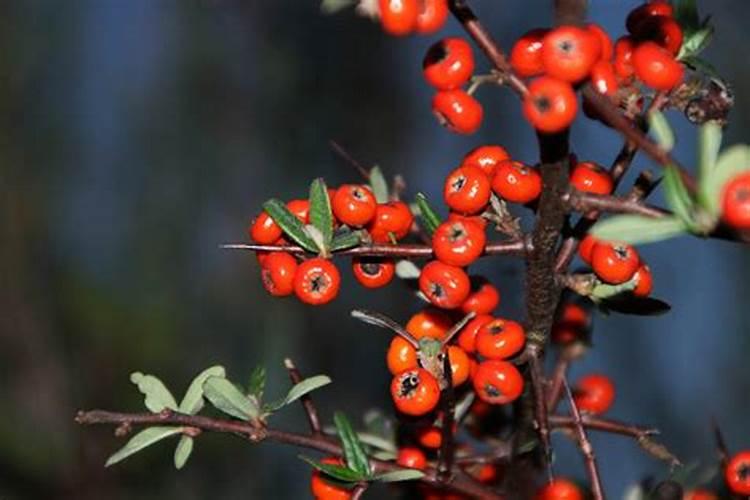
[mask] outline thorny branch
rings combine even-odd
[[[322,435],[320,421],[317,410],[309,393],[300,398],[301,403],[305,411],[311,431],[313,435]],[[297,384],[301,382],[303,378],[291,359],[285,358],[284,363],[293,384]]]
[[[564,376],[563,381],[563,385],[571,411],[573,417],[577,439],[582,453],[585,459],[587,472],[591,486],[592,493],[594,500],[604,500],[604,494],[602,489],[600,476],[593,447],[589,440],[585,429],[582,422],[581,415],[572,394],[566,378]]]

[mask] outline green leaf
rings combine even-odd
[[[276,223],[281,227],[285,234],[302,247],[308,251],[317,253],[319,249],[315,242],[309,235],[305,229],[303,223],[293,214],[288,209],[284,203],[277,199],[270,199],[263,204],[263,208]]]
[[[353,429],[350,423],[344,414],[340,412],[335,412],[334,419],[338,434],[341,440],[345,459],[348,467],[352,470],[356,471],[362,475],[367,476],[371,473],[369,461],[360,441]]]
[[[360,246],[362,239],[362,232],[358,230],[344,233],[335,236],[331,242],[330,249],[333,252],[350,248]]]
[[[617,285],[602,283],[597,284],[593,289],[591,293],[591,298],[598,299],[605,299],[619,295],[633,290],[637,285],[633,279],[627,282]]]
[[[684,31],[689,31],[698,29],[700,26],[700,20],[696,4],[696,0],[677,0],[673,2],[674,8],[674,17]]]
[[[192,452],[194,443],[194,440],[191,436],[183,435],[180,439],[175,449],[174,458],[174,462],[175,468],[179,470],[183,468],[190,456]]]
[[[358,432],[357,436],[360,442],[367,446],[384,451],[395,453],[398,449],[394,442],[387,439],[387,438],[374,434],[363,432]]]
[[[655,242],[668,239],[684,233],[687,229],[683,221],[675,217],[650,218],[638,215],[618,215],[598,222],[592,229],[592,234],[599,239],[624,242],[631,244],[641,244]]]
[[[163,426],[154,426],[143,430],[136,434],[127,442],[125,446],[109,457],[105,464],[105,468],[111,466],[155,443],[161,440],[174,435],[182,433],[184,429],[183,427]]]
[[[697,56],[689,55],[681,58],[681,61],[694,70],[707,76],[715,79],[719,81],[723,81],[723,79],[714,66],[705,60]]]
[[[321,4],[321,11],[325,14],[333,14],[344,9],[356,4],[357,0],[323,0]]]
[[[655,137],[658,144],[666,151],[671,151],[675,143],[675,137],[672,129],[663,113],[657,110],[655,110],[650,112],[648,116],[649,126]]]
[[[252,400],[240,392],[237,387],[224,377],[210,376],[205,382],[203,388],[205,397],[211,402],[213,406],[224,413],[245,421],[258,418],[260,410],[257,404]]]
[[[275,411],[297,400],[308,393],[331,383],[331,379],[325,375],[317,375],[305,379],[294,385],[283,399],[270,403],[265,408],[269,411]]]
[[[665,198],[668,205],[678,218],[684,222],[686,226],[693,226],[693,221],[694,203],[677,170],[673,166],[668,166],[665,171],[663,183]]]
[[[198,413],[204,406],[203,391],[203,385],[206,379],[210,376],[214,376],[225,377],[225,370],[223,366],[217,365],[205,370],[195,377],[191,383],[179,406],[179,412],[193,415]]]
[[[337,480],[349,483],[354,483],[368,479],[368,475],[363,475],[355,471],[343,466],[330,464],[325,464],[314,460],[305,456],[299,456],[299,458],[311,465],[316,469]]]
[[[259,401],[262,399],[265,388],[266,378],[266,369],[261,365],[257,365],[252,371],[248,385],[248,393],[253,396]]]
[[[720,125],[710,120],[699,128],[698,145],[699,167],[699,186],[698,195],[701,206],[707,210],[713,215],[718,215],[718,204],[713,202],[711,194],[708,189],[710,182],[710,178],[715,168],[722,140],[722,130]]]
[[[175,399],[159,378],[139,372],[133,372],[130,377],[131,382],[138,386],[139,391],[145,395],[145,405],[152,413],[157,413],[165,409],[177,410],[178,406]]]
[[[310,221],[314,227],[318,229],[322,235],[325,248],[329,248],[333,235],[333,217],[330,202],[326,185],[322,178],[317,178],[311,183],[309,194],[310,216]]]
[[[415,480],[421,479],[425,475],[424,472],[414,469],[404,469],[402,470],[398,470],[385,473],[373,477],[373,480],[380,482],[397,482]]]
[[[441,219],[431,207],[426,197],[423,193],[417,193],[416,198],[416,203],[419,209],[419,212],[424,224],[424,228],[430,236],[441,223]]]
[[[717,216],[720,212],[721,198],[724,185],[733,177],[743,172],[750,170],[750,146],[742,144],[731,146],[722,152],[716,162],[716,166],[702,182],[702,192],[704,200],[707,204],[706,208],[712,214]]]
[[[418,279],[421,273],[421,269],[412,262],[408,260],[397,260],[395,271],[397,276],[401,279],[407,280],[408,279]]]
[[[696,56],[706,48],[710,43],[713,37],[714,29],[710,24],[687,35],[684,40],[679,52],[678,57],[681,60],[686,57],[692,57]]]
[[[369,183],[377,202],[380,203],[387,203],[389,200],[389,192],[386,180],[381,170],[378,166],[375,166],[370,169],[369,178]]]

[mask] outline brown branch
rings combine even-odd
[[[319,416],[316,408],[309,393],[300,398],[301,403],[306,414],[311,431],[315,435],[320,435],[322,434]],[[301,382],[303,378],[291,359],[286,357],[284,364],[289,374],[291,380],[293,384],[297,384]]]
[[[446,384],[445,388],[442,395],[442,408],[443,412],[441,434],[441,444],[437,469],[439,477],[443,480],[447,480],[451,477],[454,460],[455,444],[453,430],[455,406],[455,392],[453,387],[452,370],[447,348],[443,349],[443,372]]]
[[[634,425],[613,420],[599,418],[586,415],[582,415],[581,420],[584,427],[593,430],[626,436],[635,438],[639,438],[660,433],[657,429],[640,427]],[[552,428],[573,428],[575,425],[574,419],[570,416],[558,415],[549,415],[549,421]]]
[[[334,256],[359,256],[405,258],[431,258],[433,254],[432,246],[412,244],[401,244],[399,245],[367,245],[339,251],[333,252]],[[299,255],[310,254],[304,248],[293,245],[265,245],[241,243],[222,244],[219,248],[233,250],[242,250],[260,252],[286,252]],[[523,256],[529,247],[523,240],[514,240],[510,241],[488,244],[485,248],[484,255],[508,255]]]
[[[305,435],[272,429],[255,427],[249,422],[206,417],[198,415],[187,415],[167,410],[157,413],[120,413],[101,410],[91,411],[79,411],[75,419],[77,423],[84,425],[104,424],[127,425],[177,425],[196,428],[213,432],[237,434],[245,437],[252,442],[270,441],[315,450],[329,455],[343,456],[342,447],[322,436]],[[447,482],[440,479],[434,469],[427,469],[424,476],[418,481],[442,488],[446,488],[472,497],[487,500],[503,500],[501,496],[467,478],[453,477]],[[375,474],[405,469],[393,463],[380,460],[369,459]]]
[[[365,180],[369,180],[370,177],[369,172],[365,167],[348,153],[343,147],[333,140],[329,140],[329,144],[333,151],[339,156],[347,163],[355,169]]]
[[[580,413],[573,397],[567,381],[563,376],[563,385],[570,407],[574,422],[574,426],[576,433],[580,449],[584,457],[587,472],[591,486],[592,495],[595,500],[604,500],[604,495],[599,472],[593,447],[589,440],[582,422]]]
[[[547,391],[546,398],[548,411],[555,411],[561,396],[563,381],[566,375],[572,360],[571,356],[568,356],[569,346],[565,346],[559,354],[554,367]]]
[[[567,193],[563,195],[563,202],[572,210],[584,213],[592,211],[611,213],[622,213],[642,215],[648,217],[658,218],[671,215],[669,211],[642,203],[640,200],[629,197],[621,197],[610,195],[602,195],[582,192],[571,188]]]

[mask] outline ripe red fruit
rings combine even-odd
[[[281,237],[283,232],[280,226],[269,216],[267,212],[263,211],[252,222],[248,232],[252,241],[259,244],[272,244]]]
[[[288,253],[284,252],[270,252],[263,260],[261,272],[261,277],[264,288],[273,296],[287,296],[293,293],[294,289],[294,281],[298,265],[296,259]]]
[[[600,166],[592,162],[580,162],[573,169],[570,176],[570,184],[576,189],[580,191],[603,195],[610,194],[613,189],[613,183],[610,173]]]
[[[614,58],[614,68],[617,76],[624,80],[633,76],[635,70],[633,66],[632,58],[635,47],[635,45],[631,37],[627,36],[623,36],[616,41],[614,48],[615,55]]]
[[[640,264],[640,260],[637,252],[632,246],[624,244],[604,242],[599,242],[594,246],[591,257],[592,259],[592,269],[601,280],[611,284],[620,284],[629,281],[633,276]]]
[[[470,294],[461,306],[461,310],[465,313],[473,312],[479,315],[491,313],[494,309],[498,307],[500,300],[499,290],[485,279],[481,278],[471,278],[472,288]]]
[[[483,325],[477,334],[476,339],[476,351],[485,358],[490,359],[506,359],[511,357],[518,353],[523,347],[525,343],[525,332],[522,326],[517,322],[505,319],[497,318]]]
[[[670,52],[653,42],[644,42],[637,47],[633,53],[632,59],[636,76],[645,84],[653,89],[666,91],[670,90],[683,80],[684,72],[684,68],[682,64],[676,60]]]
[[[418,0],[379,0],[379,8],[381,24],[385,32],[395,36],[403,36],[409,34],[416,28],[419,11]]]
[[[311,489],[313,496],[316,500],[349,500],[352,496],[352,492],[339,484],[328,478],[321,472],[316,469],[312,471],[311,485]],[[335,457],[326,457],[320,461],[325,464],[343,466],[342,459]]]
[[[535,500],[583,500],[584,498],[579,488],[573,483],[565,479],[556,478],[551,482],[543,486],[535,495]]]
[[[442,311],[432,308],[427,308],[411,316],[404,328],[418,340],[425,337],[441,340],[453,324],[451,318]]]
[[[437,42],[429,48],[423,60],[423,74],[428,83],[439,90],[450,90],[459,88],[469,80],[473,73],[475,64],[471,46],[466,40],[456,37],[450,37]]]
[[[415,447],[400,447],[397,457],[396,462],[399,466],[420,470],[425,468],[427,463],[426,457],[423,451]]]
[[[287,209],[293,214],[304,224],[309,223],[309,200],[305,199],[296,199],[289,201],[286,205]]]
[[[338,188],[332,202],[331,206],[333,214],[339,222],[351,226],[358,227],[363,226],[371,221],[375,215],[377,206],[376,198],[368,187],[361,185],[346,184]]]
[[[299,264],[294,280],[294,291],[296,295],[302,302],[313,305],[320,305],[328,303],[337,296],[340,286],[340,275],[338,270],[334,264],[328,260],[321,258],[312,258]]]
[[[472,134],[478,130],[481,125],[483,117],[483,109],[481,105],[474,97],[459,89],[439,91],[434,95],[432,102],[432,109],[439,122],[453,132],[461,134]]]
[[[492,189],[499,196],[509,202],[525,204],[537,199],[541,192],[542,188],[542,179],[540,174],[536,168],[524,164],[518,161],[505,160],[498,164],[495,175],[492,180]]]
[[[733,456],[729,461],[725,469],[724,474],[727,485],[732,492],[737,495],[750,495],[750,451],[741,451]]]
[[[484,145],[476,148],[468,153],[463,159],[461,166],[471,166],[480,168],[491,180],[494,175],[497,164],[504,160],[509,160],[510,156],[503,147],[495,145]]]
[[[636,284],[636,285],[632,292],[636,297],[647,297],[651,292],[653,288],[653,279],[651,271],[648,265],[642,264],[637,270],[632,278]]]
[[[683,33],[679,23],[670,17],[664,16],[652,16],[640,23],[634,36],[639,42],[648,41],[652,41],[664,48],[673,55],[677,55],[682,45],[683,39]]]
[[[588,233],[581,241],[579,245],[578,252],[581,259],[587,264],[591,264],[593,248],[598,242],[598,240]]]
[[[490,198],[490,182],[486,175],[480,168],[473,166],[461,166],[452,171],[446,178],[444,185],[443,193],[445,202],[452,210],[465,214],[472,214],[480,212],[485,208]]]
[[[394,336],[389,346],[386,359],[388,368],[391,374],[395,375],[404,371],[414,369],[418,367],[417,351],[410,343],[400,336]]]
[[[509,61],[515,73],[519,76],[524,78],[538,75],[544,73],[544,65],[542,59],[543,38],[549,33],[549,29],[532,29],[520,37],[518,41],[514,44],[510,53]]]
[[[591,374],[581,378],[573,391],[574,395],[574,400],[579,411],[597,415],[605,413],[613,404],[615,397],[615,387],[608,376],[596,374]]]
[[[459,307],[466,299],[470,291],[470,281],[463,269],[437,261],[432,261],[425,265],[421,272],[419,279],[419,287],[421,291],[433,305],[445,309],[453,309]]]
[[[386,203],[377,205],[375,216],[367,228],[372,240],[377,243],[387,243],[391,241],[391,233],[396,240],[398,240],[406,236],[409,232],[413,223],[413,215],[407,205],[400,201],[393,201]]]
[[[486,242],[486,236],[482,227],[468,220],[455,222],[447,221],[437,227],[433,234],[432,241],[432,247],[436,258],[442,262],[453,266],[464,267],[472,263],[483,253]]]
[[[600,25],[593,23],[586,25],[586,29],[591,33],[596,36],[600,43],[600,54],[599,61],[611,61],[613,54],[613,43],[611,37]]]
[[[506,361],[496,360],[487,360],[480,363],[477,367],[473,377],[473,383],[477,396],[482,400],[491,404],[507,404],[517,399],[523,391],[524,382],[523,378],[517,368],[512,364]]]
[[[432,449],[439,449],[442,443],[442,428],[432,425],[430,426],[422,427],[417,431],[416,436],[419,444],[425,448]]]
[[[673,8],[671,4],[664,0],[651,0],[632,10],[626,18],[626,28],[631,34],[635,34],[638,30],[639,24],[650,17],[659,16],[673,17]]]
[[[451,375],[452,386],[456,387],[464,383],[469,378],[470,372],[470,360],[465,351],[459,347],[452,345],[448,347],[448,353],[449,363],[451,367]]]
[[[367,288],[379,288],[389,284],[395,274],[395,263],[389,259],[368,258],[363,257],[352,259],[352,265],[353,273],[358,282]]]
[[[614,67],[612,63],[608,61],[600,60],[591,68],[590,79],[593,88],[603,95],[614,96],[617,92],[619,86],[618,85]]]
[[[718,500],[718,496],[711,491],[704,489],[700,488],[696,488],[687,491],[684,493],[683,500]]]
[[[479,314],[467,323],[458,335],[457,344],[467,353],[473,353],[476,349],[476,338],[479,331],[484,325],[490,322],[495,318],[488,314]]]
[[[552,328],[551,335],[552,341],[557,344],[565,345],[578,340],[582,340],[589,326],[590,319],[589,314],[583,307],[575,303],[570,302],[563,305],[561,309],[558,317]]]
[[[736,175],[725,184],[721,197],[722,203],[722,219],[730,226],[740,229],[746,229],[750,228],[750,171]]]
[[[575,83],[586,78],[595,62],[599,60],[601,53],[601,43],[597,34],[575,26],[561,26],[548,33],[542,41],[542,59],[545,71],[551,77],[568,82]]]
[[[440,387],[435,377],[425,370],[420,368],[416,368],[401,373],[393,377],[391,385],[391,395],[397,410],[407,415],[418,416],[423,415],[433,410],[439,401],[440,395]]]
[[[447,19],[449,13],[447,0],[421,0],[421,9],[417,17],[416,31],[421,34],[430,34],[435,32],[443,27]]]
[[[553,78],[544,76],[536,79],[528,86],[529,94],[524,98],[523,109],[524,115],[534,128],[542,132],[553,133],[561,131],[569,127],[577,114],[577,102],[575,93],[569,83]]]

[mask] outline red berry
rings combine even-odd
[[[415,416],[421,416],[433,410],[436,406],[440,397],[440,388],[438,383],[434,376],[424,369],[416,368],[416,369],[405,371],[393,377],[391,385],[391,395],[397,410],[405,414]]]
[[[617,75],[621,79],[628,79],[633,76],[635,70],[633,66],[632,58],[635,46],[631,37],[627,36],[623,36],[616,41],[614,48],[615,55],[614,60],[614,68]]]
[[[542,132],[549,133],[559,132],[569,127],[575,118],[577,111],[577,104],[576,95],[569,83],[553,78],[544,76],[532,81],[528,88],[529,92],[524,100],[523,107],[524,115],[534,128]]]
[[[652,0],[641,5],[630,12],[626,20],[626,28],[631,34],[635,34],[637,32],[639,24],[650,17],[659,16],[673,17],[673,8],[666,0]]]
[[[338,188],[332,201],[332,210],[335,217],[342,223],[351,226],[358,227],[363,226],[371,221],[375,215],[377,206],[376,200],[370,189],[367,186],[346,184]]]
[[[648,265],[642,264],[637,270],[632,278],[636,284],[636,285],[632,292],[636,297],[647,297],[651,292],[653,288],[653,279],[651,271]]]
[[[683,79],[684,73],[684,68],[682,64],[674,58],[670,52],[653,42],[644,42],[637,47],[633,53],[632,60],[636,75],[643,83],[654,89],[666,91],[670,90],[680,83]]]
[[[542,59],[543,38],[549,33],[549,29],[533,29],[524,34],[513,46],[510,55],[509,61],[515,73],[519,76],[524,78],[538,75],[544,73],[544,65]]]
[[[407,205],[399,200],[377,205],[375,216],[367,228],[372,240],[377,243],[387,243],[391,241],[391,234],[397,240],[404,238],[410,232],[413,222],[413,215]]]
[[[490,322],[495,318],[488,314],[479,314],[467,323],[458,335],[457,344],[467,353],[473,353],[476,349],[476,338],[479,331],[484,325]]]
[[[425,337],[441,340],[453,324],[451,318],[442,311],[432,308],[427,308],[413,315],[404,328],[418,340]]]
[[[599,60],[608,62],[611,61],[613,54],[613,43],[611,38],[605,30],[600,25],[593,23],[586,25],[586,29],[591,33],[597,37],[600,43],[600,56]]]
[[[383,259],[362,257],[352,259],[352,266],[354,275],[358,282],[367,288],[379,288],[389,284],[395,274],[395,263],[389,259]]]
[[[410,343],[400,336],[394,336],[389,346],[387,353],[387,365],[391,374],[395,375],[404,371],[414,369],[418,367],[417,351]]]
[[[512,364],[506,361],[496,360],[487,360],[482,362],[477,366],[475,374],[472,378],[475,391],[480,399],[491,404],[506,404],[515,400],[522,394],[524,385],[523,378],[517,368]]]
[[[312,472],[311,485],[311,490],[316,500],[349,500],[352,496],[352,492],[326,476],[321,472],[316,469]],[[320,461],[325,464],[342,466],[343,463],[341,459],[334,457],[326,457]]]
[[[456,89],[454,90],[439,91],[433,96],[432,109],[439,122],[453,132],[461,134],[472,134],[478,130],[481,124],[483,116],[483,110],[481,104],[472,96],[462,90]]]
[[[582,340],[584,338],[590,322],[589,313],[581,306],[575,303],[568,302],[563,306],[557,319],[552,328],[551,335],[552,341],[557,344],[566,345],[578,340]]]
[[[735,454],[729,461],[724,472],[725,480],[731,492],[737,495],[750,495],[750,451],[742,451]]]
[[[509,155],[503,147],[495,145],[484,145],[476,148],[468,153],[463,159],[461,166],[471,166],[480,168],[491,180],[494,175],[496,167],[500,161],[511,159]]]
[[[469,378],[470,372],[470,360],[465,351],[457,346],[452,345],[448,347],[448,356],[451,369],[451,376],[452,386],[456,387],[464,383]]]
[[[403,36],[409,34],[416,28],[419,11],[418,0],[379,0],[379,9],[382,26],[385,32],[395,36]]]
[[[586,79],[594,63],[599,60],[601,53],[601,43],[597,34],[575,26],[561,26],[548,33],[542,41],[542,59],[547,76],[573,83]]]
[[[439,90],[450,90],[459,88],[469,80],[474,70],[474,61],[472,49],[468,42],[461,38],[452,37],[441,40],[430,47],[423,60],[423,70],[424,76],[428,83]]]
[[[683,35],[681,27],[673,18],[665,16],[652,16],[640,23],[634,36],[639,42],[648,41],[652,41],[664,48],[672,54],[676,56],[680,50],[683,40]]]
[[[287,209],[293,214],[304,224],[309,223],[309,201],[305,199],[296,199],[289,201],[286,205]]]
[[[399,449],[396,461],[397,464],[403,467],[421,470],[425,468],[427,463],[426,457],[423,451],[418,448],[412,447],[403,447]]]
[[[591,68],[590,80],[593,88],[603,95],[613,96],[617,93],[618,85],[614,67],[612,63],[608,61],[600,60]]]
[[[284,252],[271,252],[264,258],[261,271],[262,282],[265,289],[273,296],[287,296],[292,294],[294,290],[294,281],[298,265],[296,259],[288,253]]]
[[[594,414],[604,414],[612,405],[615,398],[615,387],[608,376],[596,374],[592,374],[583,377],[579,380],[574,391],[574,400],[579,411]]]
[[[534,498],[536,500],[583,500],[584,497],[579,488],[573,483],[567,480],[557,478],[542,487],[536,494]]]
[[[485,279],[481,278],[472,278],[472,288],[470,294],[461,306],[461,310],[466,313],[473,312],[479,315],[490,313],[499,306],[500,298],[500,294],[497,288]]]
[[[699,488],[695,488],[685,492],[682,500],[719,500],[717,495],[711,491],[705,489]]]
[[[498,318],[483,325],[477,334],[476,339],[476,351],[485,358],[490,359],[506,359],[511,357],[518,353],[523,347],[525,343],[525,332],[523,328],[519,323],[509,320]]]
[[[431,303],[438,307],[445,309],[453,309],[459,307],[467,299],[470,289],[470,281],[463,269],[437,261],[432,261],[425,265],[421,272],[419,279],[419,287],[421,291]]]
[[[252,241],[259,244],[272,244],[282,236],[283,231],[268,214],[267,212],[263,211],[252,222],[248,232]]]
[[[439,261],[453,266],[464,267],[472,263],[483,253],[486,241],[486,236],[483,228],[469,221],[452,222],[448,221],[437,227],[433,234],[432,241],[432,246],[435,256]]]
[[[629,281],[633,276],[640,264],[640,260],[637,251],[630,245],[605,242],[599,242],[594,247],[592,253],[592,268],[596,274],[601,280],[611,284],[620,284]]]
[[[579,245],[578,252],[581,259],[587,264],[591,264],[593,248],[598,242],[598,240],[588,233],[581,241]]]
[[[425,448],[432,449],[439,449],[442,443],[442,428],[432,425],[430,426],[422,427],[417,431],[416,436],[419,444]]]
[[[746,172],[737,175],[728,181],[724,186],[721,198],[722,200],[722,219],[730,226],[740,229],[746,229],[750,228],[750,172]]]
[[[603,195],[611,194],[613,187],[613,182],[609,172],[593,162],[583,162],[577,164],[571,173],[570,180],[570,184],[576,189],[580,191]]]
[[[505,160],[498,164],[495,175],[492,180],[492,189],[499,196],[509,202],[524,204],[531,202],[538,198],[542,189],[542,179],[538,170],[531,166],[526,165],[518,161]]]
[[[296,295],[302,302],[313,305],[320,305],[328,303],[337,296],[340,286],[340,275],[338,270],[334,264],[328,260],[321,258],[312,258],[299,264],[294,280],[294,291]]]
[[[442,28],[446,21],[449,13],[447,0],[421,0],[421,9],[417,18],[416,31],[421,34],[430,34],[435,32]]]
[[[451,172],[446,178],[444,185],[443,193],[445,202],[451,209],[464,214],[472,214],[480,212],[485,208],[490,198],[490,181],[485,174],[480,168],[472,166],[461,166]]]

